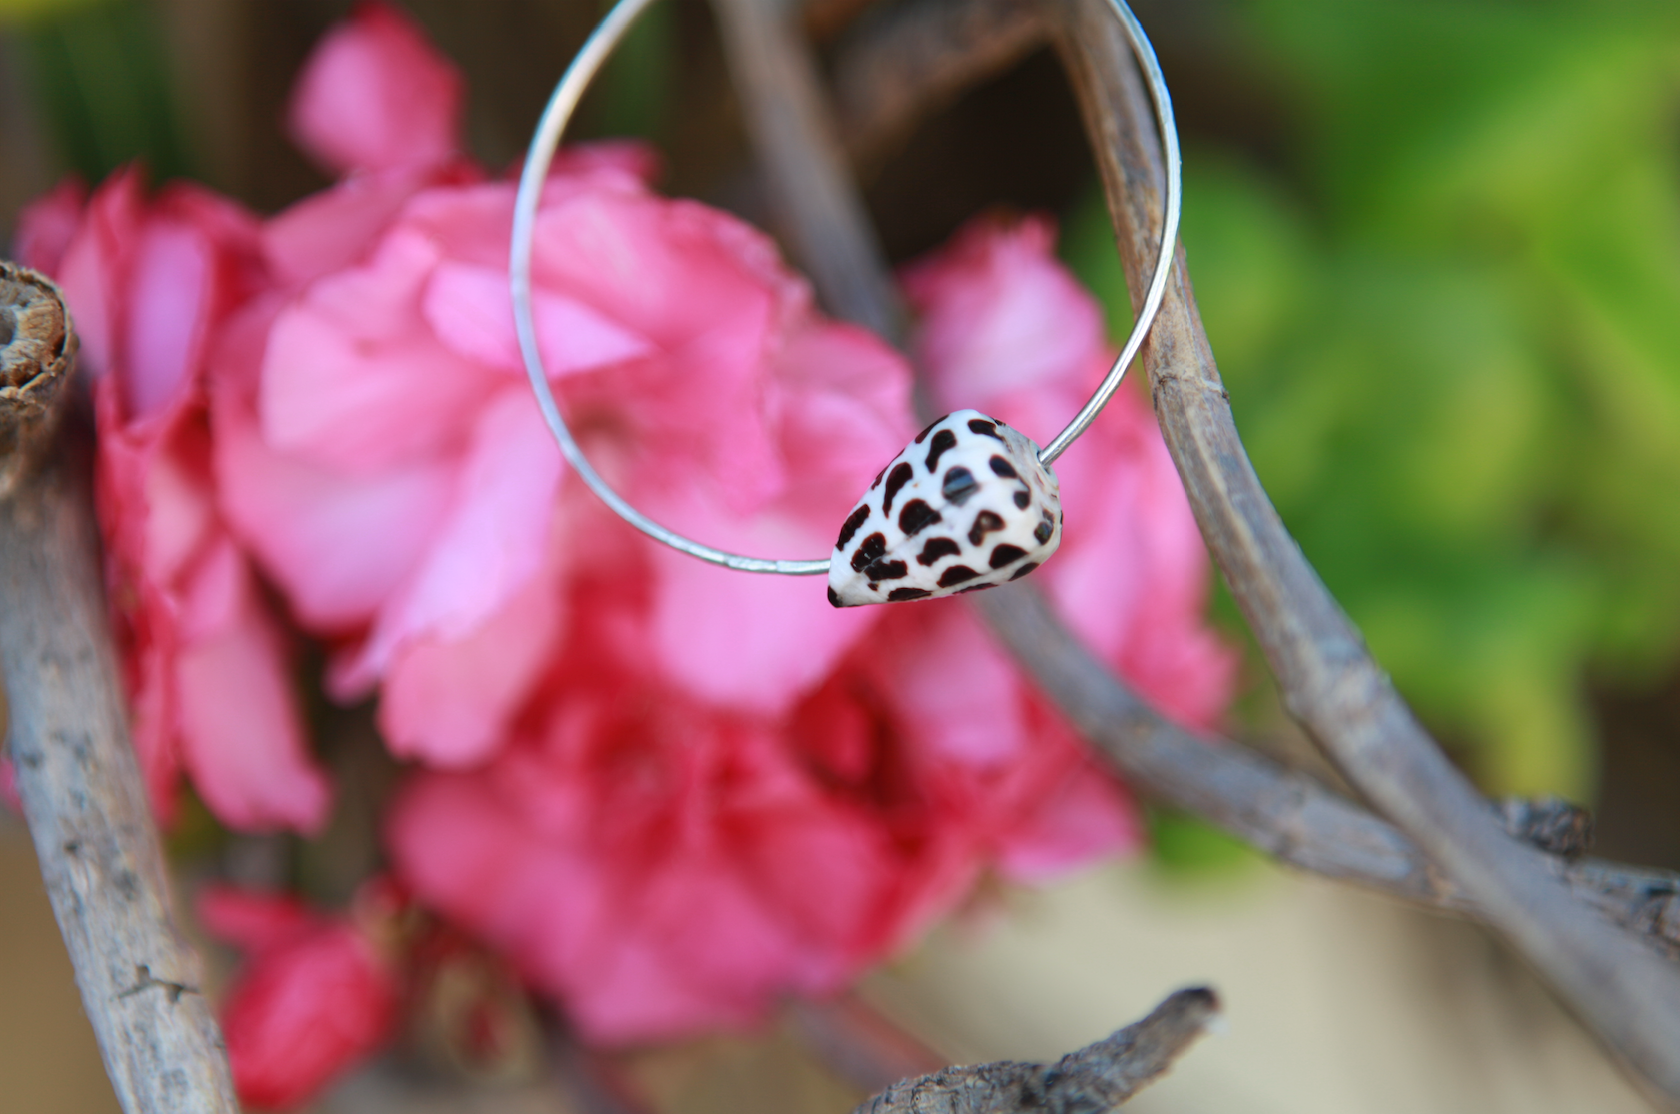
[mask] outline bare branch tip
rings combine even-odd
[[[39,273],[8,261],[0,261],[0,412],[9,415],[37,412],[48,408],[75,352],[76,340],[62,296],[55,284]]]
[[[61,293],[51,281],[33,270],[0,260],[0,499],[10,494],[51,435],[77,348],[77,340]]]

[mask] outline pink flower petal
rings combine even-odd
[[[395,653],[382,689],[378,720],[391,752],[399,757],[417,759],[435,767],[459,767],[480,764],[505,742],[511,719],[548,663],[562,619],[558,586],[539,573],[501,611],[463,639],[449,640],[422,635]]]
[[[490,267],[444,262],[437,267],[423,297],[423,313],[442,343],[469,360],[524,376],[525,371],[516,336],[506,267]],[[578,300],[536,289],[532,297],[533,315],[545,366],[551,378],[652,354],[651,344]]]
[[[64,256],[81,223],[87,198],[86,186],[78,179],[72,176],[19,212],[11,253],[24,265],[49,275],[58,274]]]
[[[451,510],[437,531],[422,564],[383,609],[366,644],[353,660],[336,664],[332,684],[341,694],[358,690],[383,674],[397,648],[421,636],[456,642],[473,635],[519,593],[543,564],[562,467],[561,458],[526,388],[511,385],[492,397],[479,415],[460,474]]]
[[[1138,848],[1143,838],[1136,815],[1111,778],[1082,763],[1051,792],[1043,794],[1028,818],[1011,831],[997,858],[999,871],[1012,880],[1026,884],[1045,884],[1104,857]]]
[[[919,605],[916,613],[902,615],[881,633],[879,651],[869,655],[870,672],[892,703],[907,732],[928,755],[981,768],[1020,759],[1033,740],[1022,711],[1023,690],[1019,675],[971,610],[959,601],[935,601]]]
[[[880,618],[866,609],[838,611],[828,603],[820,577],[748,576],[701,562],[660,545],[654,551],[655,582],[652,630],[655,664],[663,676],[685,692],[708,703],[765,714],[779,714],[822,681],[840,657]],[[746,552],[775,557],[821,557],[827,547],[805,530],[778,530],[765,523],[730,540]]]
[[[244,831],[285,827],[312,833],[325,822],[330,795],[326,780],[308,756],[287,673],[279,631],[258,598],[245,563],[229,541],[213,548],[188,588],[184,611],[189,633],[176,660],[181,744],[184,760],[198,790],[219,819]]]
[[[989,220],[974,221],[940,252],[905,269],[901,280],[912,305],[921,315],[914,346],[919,362],[927,368],[936,393],[945,407],[976,406],[989,410],[995,398],[1024,390],[1062,395],[1076,407],[1083,404],[1084,375],[1092,354],[1103,350],[1103,320],[1094,300],[1053,257],[1054,227],[1047,219],[1033,217],[1009,225]],[[1061,428],[1023,427],[1030,436],[1047,439]],[[1014,424],[1014,416],[999,414]]]
[[[318,44],[296,82],[288,114],[288,127],[299,146],[332,172],[377,171],[405,164],[436,162],[448,158],[457,148],[463,84],[455,68],[433,49],[419,28],[396,7],[380,2],[363,2],[348,21],[337,26]]]
[[[395,971],[360,929],[349,923],[333,920],[253,958],[230,989],[221,1017],[235,1087],[242,1103],[266,1109],[283,1109],[303,1104],[338,1077],[379,1050],[396,1034],[402,990]]]
[[[616,178],[627,180],[641,186],[650,186],[659,178],[663,168],[661,155],[658,149],[643,140],[620,138],[568,144],[559,151],[551,165],[550,178],[595,184]],[[507,177],[517,180],[522,163],[511,168]]]
[[[214,409],[216,471],[222,511],[268,573],[283,587],[299,620],[317,633],[338,634],[368,622],[416,566],[447,510],[455,485],[448,463],[432,460],[370,476],[349,476],[273,451],[263,441],[250,407],[229,391],[217,394]]]
[[[89,202],[80,226],[66,248],[55,276],[76,323],[80,344],[79,367],[90,376],[102,376],[111,368],[119,333],[119,308],[128,294],[127,283],[133,244],[142,220],[142,192],[139,172],[129,169],[115,174],[96,190]]]
[[[672,351],[745,322],[751,335],[759,336],[770,317],[808,306],[809,292],[781,263],[773,243],[766,236],[726,214],[697,204],[620,191],[588,190],[545,208],[538,216],[534,249],[534,281],[538,286],[579,297],[624,326]]]
[[[325,191],[305,197],[269,220],[262,230],[263,252],[277,279],[283,285],[298,286],[362,262],[407,203],[427,188],[464,184],[473,180],[479,174],[468,164],[459,161],[442,164],[407,165],[352,177]]]
[[[902,449],[917,429],[911,415],[910,368],[904,358],[869,332],[849,325],[813,319],[787,337],[775,357],[775,377],[770,384],[770,420],[780,427],[780,444],[796,483],[806,485],[818,482],[841,486],[839,514],[843,516],[867,487],[877,471]]]
[[[292,894],[254,891],[223,883],[211,883],[201,889],[194,904],[197,919],[210,935],[247,952],[266,951],[295,938],[318,923],[319,919],[302,900]]]
[[[401,228],[386,238],[369,264],[323,278],[282,311],[272,327],[262,373],[259,405],[264,439],[271,446],[351,474],[372,472],[457,448],[464,440],[480,398],[502,378],[458,357],[435,341],[421,314],[420,296],[438,258],[435,244]]]
[[[17,815],[22,815],[22,804],[17,785],[15,767],[10,757],[0,757],[0,803]]]
[[[133,280],[134,299],[129,306],[123,381],[127,404],[133,416],[140,419],[161,411],[191,379],[204,346],[212,272],[211,245],[194,228],[173,222],[151,221],[138,239]]]

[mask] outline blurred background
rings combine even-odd
[[[1436,736],[1491,794],[1553,792],[1595,806],[1603,856],[1680,868],[1680,6],[1669,0],[1136,0],[1175,96],[1186,153],[1185,241],[1199,302],[1250,455],[1290,529]],[[1105,869],[1041,893],[992,892],[861,994],[940,1054],[965,1059],[1057,1055],[1143,1013],[1172,986],[1211,980],[1230,1001],[1232,1028],[1136,1105],[1148,1111],[1636,1110],[1639,1101],[1525,972],[1479,931],[1276,871],[1186,818],[1157,813],[1149,860]],[[90,182],[137,158],[156,180],[191,176],[268,213],[327,183],[288,144],[279,125],[292,76],[319,33],[351,8],[347,0],[0,0],[0,244],[23,205],[69,174]],[[914,258],[988,206],[1059,215],[1065,257],[1126,326],[1126,296],[1075,105],[1052,53],[1040,49],[1011,64],[860,167],[873,216],[894,262]],[[583,133],[649,137],[668,158],[663,187],[762,219],[762,203],[708,10],[696,0],[666,0],[637,31],[585,104]],[[19,822],[0,818],[0,1107],[44,1112],[112,1109]],[[601,12],[593,0],[400,0],[467,75],[472,152],[492,167],[516,161],[553,82]],[[810,1053],[793,1015],[773,1034],[640,1053],[619,1065],[660,1110],[845,1110],[859,1095]],[[1301,751],[1253,651],[1231,733],[1275,752]],[[447,1097],[436,1079],[404,1100],[403,1109],[566,1109],[540,1081]],[[326,1104],[331,1110],[376,1110],[398,1084],[351,1081]],[[221,837],[189,824],[177,849],[187,865]],[[1214,603],[1235,640],[1247,638],[1223,595]],[[845,43],[814,18],[825,60]]]

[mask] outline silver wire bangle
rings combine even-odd
[[[532,306],[531,271],[535,224],[542,188],[563,133],[589,83],[634,22],[655,0],[619,0],[587,40],[554,90],[535,131],[517,192],[510,251],[510,284],[517,335],[527,373],[544,418],[567,461],[604,503],[629,524],[657,541],[704,561],[741,571],[790,575],[826,575],[830,570],[831,558],[803,561],[756,558],[723,551],[680,535],[642,515],[605,482],[583,455],[557,407],[537,343]],[[1070,423],[1037,455],[1047,467],[1090,426],[1113,396],[1149,331],[1163,298],[1172,263],[1182,204],[1180,151],[1170,96],[1151,44],[1125,0],[1105,0],[1125,30],[1149,88],[1162,140],[1166,178],[1166,205],[1158,259],[1143,304],[1124,347],[1098,389]]]

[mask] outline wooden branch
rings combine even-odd
[[[1197,312],[1180,246],[1172,282],[1141,359],[1150,376],[1155,409],[1205,538],[1279,681],[1287,706],[1345,777],[1475,900],[1485,916],[1547,977],[1603,1040],[1672,1104],[1680,1106],[1680,972],[1575,901],[1539,852],[1508,837],[1471,786],[1423,730],[1283,526],[1245,455]],[[1060,46],[1092,135],[1130,287],[1140,293],[1156,257],[1162,175],[1149,105],[1119,27],[1103,0],[1056,0]]]
[[[923,118],[957,99],[967,89],[1013,66],[1049,38],[1050,24],[1038,0],[915,0],[867,12],[837,45],[833,66],[834,108],[843,142],[854,166],[873,166]]]
[[[975,597],[974,604],[1023,669],[1128,785],[1150,797],[1188,811],[1287,865],[1329,878],[1356,884],[1406,901],[1485,919],[1487,914],[1471,892],[1437,869],[1402,832],[1310,777],[1231,741],[1200,738],[1162,718],[1081,644],[1032,585],[1023,583]],[[1673,958],[1680,958],[1680,875],[1570,858],[1581,850],[1580,811],[1513,801],[1492,814],[1509,833],[1554,852],[1542,861],[1578,898],[1615,923],[1647,938]]]
[[[58,400],[73,363],[76,341],[68,326],[62,301],[52,283],[35,273],[6,261],[0,261],[0,502],[6,499],[23,481],[57,426]]]
[[[812,278],[832,312],[887,337],[901,336],[905,314],[893,288],[879,280],[887,271],[885,257],[873,232],[861,200],[852,188],[810,53],[791,23],[798,11],[775,0],[713,0],[730,68],[758,160],[768,182],[773,212],[799,263]]]
[[[0,668],[7,687],[17,785],[48,891],[115,1094],[127,1114],[234,1114],[238,1111],[218,1024],[199,989],[199,963],[171,926],[164,860],[129,737],[104,603],[90,481],[90,447],[84,430],[67,427],[49,448],[48,434],[68,394],[64,386],[75,349],[74,335],[55,287],[38,275],[6,264],[0,284],[0,322],[10,322],[14,333],[0,353],[0,430],[10,431],[0,469],[16,479],[0,501]]]
[[[1177,991],[1143,1020],[1052,1064],[1030,1064],[1006,1061],[977,1066],[955,1067],[896,1084],[859,1106],[856,1114],[1008,1114],[1037,1110],[1052,1114],[1098,1114],[1118,1107],[1144,1086],[1167,1071],[1218,1015],[1220,1002],[1211,990],[1200,988]]]

